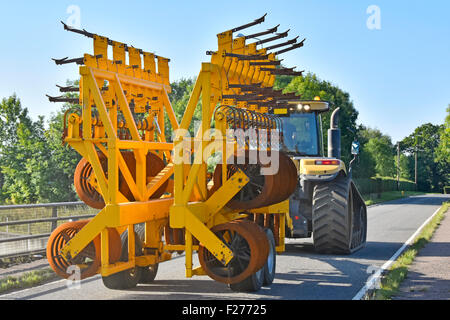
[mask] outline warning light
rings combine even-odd
[[[339,165],[340,161],[338,160],[316,160],[315,163],[317,165]]]

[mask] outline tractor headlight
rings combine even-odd
[[[306,112],[309,112],[311,109],[310,105],[304,105],[303,107]]]
[[[297,110],[300,111],[303,109],[303,105],[302,104],[298,104],[297,106]]]

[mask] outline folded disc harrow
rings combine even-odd
[[[276,237],[277,251],[284,250],[284,219],[289,207],[288,198],[297,184],[297,170],[290,159],[280,151],[282,121],[268,112],[299,98],[294,94],[272,89],[277,74],[298,76],[302,73],[283,66],[277,55],[302,47],[304,40],[297,43],[298,37],[279,43],[272,43],[288,36],[289,30],[277,34],[278,26],[259,32],[235,36],[236,32],[242,32],[265,21],[265,15],[254,21],[218,34],[218,50],[207,52],[212,61],[203,64],[181,122],[177,120],[170,102],[169,59],[89,32],[64,25],[65,30],[93,39],[94,52],[78,58],[53,59],[57,65],[77,64],[80,71],[79,86],[58,86],[62,96],[49,97],[49,101],[70,103],[74,105],[64,116],[63,140],[83,156],[74,175],[75,188],[80,198],[88,205],[101,211],[92,220],[61,225],[49,238],[47,254],[52,267],[61,277],[67,277],[66,269],[74,264],[80,267],[83,279],[100,272],[109,288],[125,288],[154,278],[159,264],[171,258],[174,252],[185,252],[186,277],[208,274],[212,279],[252,291],[260,289],[244,285],[264,267],[271,251],[264,228],[270,228]],[[186,137],[197,105],[201,105],[201,123],[194,137]],[[208,171],[208,159],[213,155],[221,155],[213,171]],[[166,136],[166,116],[175,135],[173,143]],[[193,269],[193,252],[198,252],[201,266]],[[208,133],[212,128],[219,134],[213,140]],[[268,173],[263,169],[276,168]],[[72,97],[78,90],[79,98]],[[223,147],[231,148],[228,154]]]

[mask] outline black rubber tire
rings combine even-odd
[[[262,286],[266,285],[267,286],[271,284],[275,276],[275,260],[273,260],[273,267],[269,270],[267,262],[261,269],[244,280],[238,283],[234,284],[230,284],[229,287],[232,291],[239,292],[256,292],[260,290]],[[275,246],[275,242],[273,234],[273,232],[268,228],[264,230],[269,242],[269,260],[271,253],[275,254],[271,257],[275,259],[276,255]]]
[[[314,188],[313,194],[312,211],[313,240],[315,251],[319,253],[328,254],[351,254],[351,246],[352,228],[351,213],[350,185],[345,177],[341,176],[332,181],[318,184]]]
[[[264,277],[263,282],[263,286],[270,286],[273,282],[275,278],[276,270],[276,245],[273,233],[271,229],[267,228],[265,230],[269,243],[270,249],[267,263],[266,264],[263,268]]]
[[[125,290],[135,288],[140,281],[142,272],[141,268],[136,266],[136,267],[116,273],[107,277],[102,277],[103,283],[107,288],[114,290]],[[122,253],[120,259],[120,261],[124,262],[128,261],[128,230],[121,235],[122,247]],[[135,239],[135,255],[137,256],[142,254],[142,245],[140,240],[136,234]]]
[[[232,291],[239,292],[255,292],[260,290],[263,285],[264,281],[264,267],[258,271],[244,280],[238,283],[234,284],[230,284],[229,287]]]
[[[138,267],[140,270],[140,278],[137,283],[144,284],[148,284],[153,282],[156,277],[158,270],[158,268],[159,264],[153,264],[155,265],[150,265],[146,267]],[[137,237],[139,237],[140,247],[142,248],[145,238],[145,224],[139,224],[141,225],[136,225],[135,230]],[[142,255],[142,249],[141,251],[140,255],[141,253]]]
[[[137,267],[130,269],[119,272],[107,277],[102,277],[103,283],[108,289],[117,290],[126,290],[134,288],[137,286],[140,275],[140,269]]]
[[[159,264],[153,264],[155,265],[150,265],[146,267],[138,267],[141,271],[139,282],[141,284],[147,284],[151,283],[155,280],[158,270],[158,268]]]
[[[353,222],[353,229],[352,250],[354,251],[358,250],[362,248],[366,245],[367,237],[367,209],[362,200],[358,195],[356,195],[357,199],[356,200],[356,207],[354,211]],[[355,197],[354,191],[351,196]]]

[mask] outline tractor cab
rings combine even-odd
[[[282,121],[283,139],[282,150],[287,153],[290,157],[324,157],[321,116],[321,113],[329,111],[329,106],[328,102],[321,101],[317,96],[316,99],[311,101],[301,101],[289,102],[286,107],[273,109],[273,114],[278,116]]]

